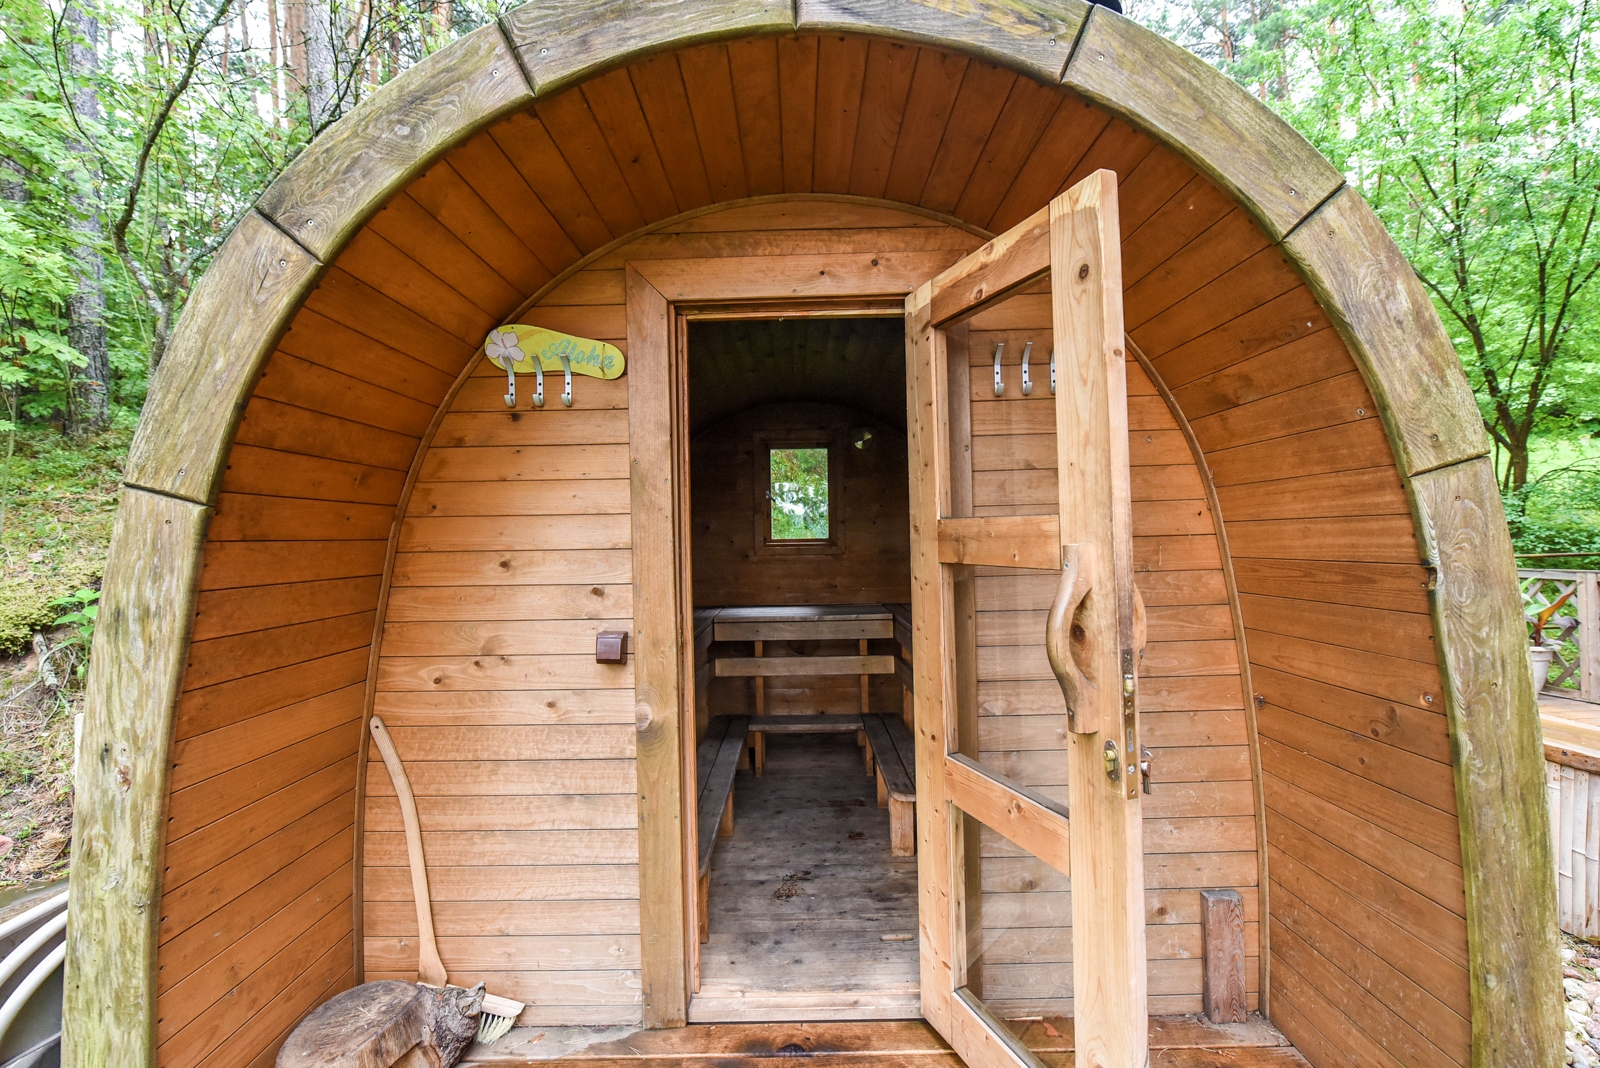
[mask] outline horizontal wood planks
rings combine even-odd
[[[442,960],[455,983],[488,982],[496,993],[530,1003],[524,1023],[628,1023],[639,1018],[638,808],[634,796],[633,664],[598,664],[593,657],[599,630],[632,631],[632,580],[627,451],[627,383],[577,379],[573,407],[505,407],[501,372],[475,366],[440,420],[401,523],[376,677],[374,704],[387,723],[416,793]],[[397,801],[382,762],[368,759],[365,782],[363,944],[367,978],[413,978],[417,965],[416,936]]]
[[[407,308],[425,288],[418,271],[373,238],[325,276],[270,359],[243,414],[209,527],[169,766],[168,839],[159,926],[157,1062],[167,1066],[244,1063],[272,1055],[286,1033],[309,1008],[354,981],[356,776],[369,656],[395,505],[422,437],[472,344],[466,318],[452,331]],[[419,278],[409,290],[397,279]]]
[[[1269,884],[1269,1013],[1313,1061],[1443,1065],[1468,1063],[1470,1042],[1464,885],[1448,727],[1427,595],[1429,580],[1413,531],[1411,509],[1374,403],[1341,338],[1291,266],[1238,208],[1189,192],[1189,231],[1151,236],[1171,251],[1129,284],[1128,328],[1186,415],[1213,477],[1232,560],[1257,706]]]

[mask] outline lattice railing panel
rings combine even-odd
[[[1544,625],[1545,641],[1557,645],[1543,693],[1600,703],[1600,571],[1519,570],[1525,620],[1528,624],[1530,639],[1539,614],[1566,596],[1566,601]]]

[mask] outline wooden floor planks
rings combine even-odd
[[[866,777],[854,735],[804,734],[769,737],[766,775],[739,772],[734,787],[734,837],[720,840],[711,860],[710,942],[701,948],[701,986],[688,1010],[692,1021],[899,1018],[918,1012],[918,971],[916,859],[890,856],[888,814],[876,805],[873,779]]]

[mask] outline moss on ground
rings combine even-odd
[[[27,648],[35,632],[50,626],[60,613],[51,603],[83,587],[96,585],[103,569],[117,498],[118,482],[133,428],[133,414],[124,412],[109,430],[87,439],[67,439],[51,428],[27,428],[19,433],[7,476],[0,453],[0,499],[4,508],[0,539],[0,654],[16,654]]]

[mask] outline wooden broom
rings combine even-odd
[[[431,901],[416,804],[405,769],[385,725],[379,716],[373,715],[370,721],[370,730],[396,790],[402,814],[419,932],[418,982],[440,988],[448,984],[448,976],[439,954],[432,920]],[[490,1044],[508,1032],[525,1007],[523,1003],[486,993],[483,997],[478,1036],[480,1043]]]

